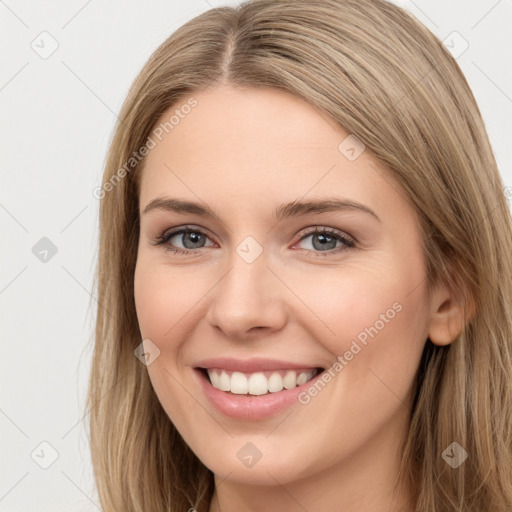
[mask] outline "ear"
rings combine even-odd
[[[443,283],[439,283],[435,288],[431,296],[431,311],[430,315],[428,335],[433,344],[441,346],[447,345],[453,342],[459,335],[467,323],[474,317],[475,311],[474,302],[468,298],[464,298],[462,294],[456,294],[450,287]]]

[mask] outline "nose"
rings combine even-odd
[[[265,251],[254,261],[249,263],[234,252],[229,269],[211,291],[211,301],[206,317],[209,324],[216,329],[220,330],[226,337],[235,340],[243,341],[256,335],[269,334],[279,330],[285,325],[287,316],[284,302],[287,289],[276,275],[276,269],[269,269]]]

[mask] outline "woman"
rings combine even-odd
[[[357,510],[505,512],[512,508],[511,382],[512,378],[512,225],[498,169],[475,100],[456,62],[439,41],[405,11],[382,0],[294,1],[253,0],[235,8],[213,9],[186,23],[159,47],[137,77],[124,104],[110,149],[101,192],[97,330],[89,393],[92,458],[103,511]]]

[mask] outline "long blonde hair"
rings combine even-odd
[[[430,288],[440,280],[448,284],[464,303],[473,303],[476,311],[454,343],[440,348],[427,339],[418,371],[408,434],[404,443],[401,478],[415,484],[416,511],[511,512],[512,503],[512,223],[504,189],[477,104],[458,65],[439,40],[406,11],[383,0],[253,0],[232,8],[224,7],[209,10],[183,25],[154,52],[132,85],[121,111],[107,157],[101,192],[99,256],[97,270],[97,320],[88,399],[92,461],[103,512],[208,510],[213,490],[213,475],[187,446],[163,410],[151,386],[145,366],[133,355],[141,341],[134,301],[133,282],[139,232],[138,179],[145,159],[133,157],[148,141],[157,120],[172,106],[190,98],[194,92],[217,83],[282,88],[321,109],[345,130],[356,135],[373,155],[385,164],[420,218]],[[446,463],[441,453],[454,441],[467,451],[468,459],[455,470]]]

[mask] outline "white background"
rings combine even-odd
[[[90,360],[95,300],[91,296],[97,245],[98,202],[91,193],[100,182],[106,152],[117,116],[130,84],[153,50],[183,23],[211,7],[240,3],[184,0],[142,2],[85,0],[34,2],[0,1],[1,75],[0,79],[2,183],[0,191],[0,207],[2,270],[0,278],[2,387],[0,412],[1,452],[0,510],[7,512],[36,511],[47,512],[100,510],[94,489],[85,424],[88,418],[84,406]],[[399,1],[442,40],[456,30],[469,44],[469,48],[457,59],[476,97],[506,186],[512,186],[512,68],[510,64],[512,4],[509,0],[435,1]],[[48,237],[59,251],[44,264],[31,251],[42,237]],[[32,48],[47,31],[59,46],[51,56],[44,60]],[[59,455],[47,470],[38,466],[52,461],[52,449]]]

